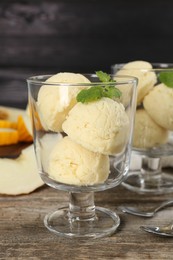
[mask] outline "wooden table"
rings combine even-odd
[[[155,196],[143,195],[138,195],[125,189],[121,186],[106,191],[95,193],[95,201],[96,205],[113,209],[118,213],[121,219],[121,224],[115,234],[110,237],[100,239],[84,241],[67,239],[57,236],[47,230],[44,226],[43,221],[45,214],[59,207],[68,205],[68,193],[55,190],[46,186],[44,186],[28,195],[12,196],[0,196],[0,259],[90,259],[166,259],[173,259],[173,238],[161,237],[147,233],[139,229],[139,225],[150,224],[165,224],[170,222],[173,218],[173,207],[168,208],[163,211],[158,213],[154,218],[149,219],[133,216],[119,212],[116,208],[121,205],[134,205],[144,207],[149,207],[157,204],[162,201],[173,198],[173,194],[159,195]]]

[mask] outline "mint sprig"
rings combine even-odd
[[[93,101],[99,100],[103,95],[102,91],[102,87],[98,86],[94,86],[96,87],[92,87],[88,89],[84,89],[79,92],[77,96],[77,101],[83,103],[87,103]]]
[[[169,71],[171,72],[166,71],[168,72],[160,72],[159,74],[159,78],[160,82],[164,83],[167,87],[173,88],[173,72]]]
[[[110,75],[104,72],[100,71],[96,71],[96,75],[97,75],[101,82],[115,82],[115,81],[111,79]]]
[[[77,101],[82,103],[86,103],[98,100],[102,98],[103,97],[107,97],[112,99],[119,98],[120,98],[121,94],[121,91],[113,86],[105,85],[107,86],[97,86],[91,87],[88,89],[84,89],[79,92],[76,99],[77,99]],[[115,82],[115,80],[112,80],[110,76],[110,75],[101,71],[97,71],[96,74],[102,83],[103,82],[107,83],[110,82]]]

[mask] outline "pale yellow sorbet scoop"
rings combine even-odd
[[[149,94],[145,96],[143,104],[146,110],[151,117],[157,124],[166,129],[169,130],[173,131],[173,89],[168,87],[161,83],[162,84],[157,85]]]
[[[135,119],[135,123],[133,139],[133,146],[137,148],[151,148],[155,146],[166,143],[166,142],[168,138],[168,131],[157,124],[144,109],[138,109],[136,112]]]
[[[46,130],[50,130],[56,132],[62,131],[62,125],[69,111],[76,103],[76,97],[79,91],[83,88],[82,83],[90,83],[90,81],[84,76],[80,74],[74,73],[63,72],[55,75],[51,77],[46,80],[44,85],[40,88],[38,95],[38,100],[37,104],[40,117],[42,125]],[[69,83],[76,84],[81,83],[81,85],[77,86],[69,87],[64,84]],[[61,86],[58,86],[58,82],[62,84]],[[52,84],[51,86],[45,83]]]
[[[137,97],[137,104],[140,104],[143,100],[143,99],[148,92],[153,89],[154,86],[157,81],[157,79],[156,75],[154,71],[152,71],[152,66],[149,62],[143,61],[131,61],[133,62],[126,63],[117,73],[117,75],[126,75],[133,76],[138,78]]]
[[[91,151],[101,153],[107,155],[116,154],[122,152],[125,145],[127,141],[129,126],[129,120],[123,105],[109,98],[102,98],[100,100],[84,104],[79,102],[73,107],[68,116],[62,127],[64,131],[72,140],[81,145],[87,149]]]
[[[66,137],[61,140],[57,142],[50,156],[49,161],[49,175],[57,181],[60,182],[72,185],[90,185],[102,183],[108,178],[109,172],[109,160],[108,156],[97,153],[92,152],[84,148],[80,145],[72,141],[69,137]]]

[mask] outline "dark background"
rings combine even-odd
[[[105,0],[42,0],[38,1],[34,0],[23,1],[1,0],[0,3],[0,105],[7,105],[25,108],[27,101],[27,87],[25,79],[31,75],[56,73],[61,71],[80,72],[93,72],[97,70],[103,70],[110,73],[111,64],[126,62],[134,60],[146,60],[150,62],[173,62],[173,0],[152,0],[148,1],[132,0]]]

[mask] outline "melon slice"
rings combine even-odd
[[[26,110],[22,109],[9,107],[1,106],[0,107],[0,111],[2,111],[7,114],[7,118],[6,116],[5,120],[13,121],[17,121],[18,116],[20,115],[25,116],[27,114]]]
[[[19,135],[17,130],[9,128],[0,128],[0,145],[5,145],[16,144],[19,140]]]
[[[32,142],[33,140],[32,136],[28,130],[27,125],[26,127],[25,121],[24,121],[22,116],[19,115],[18,118],[17,127],[19,135],[19,141]]]
[[[0,128],[12,128],[16,129],[17,127],[17,123],[16,122],[12,122],[7,120],[1,120],[0,118]]]
[[[18,158],[14,159],[2,158],[0,160],[0,194],[13,195],[28,194],[44,184],[40,176],[39,175],[35,157],[33,144],[27,147],[28,148],[23,149],[21,154]]]
[[[18,116],[20,116],[21,115],[25,123],[27,128],[30,133],[31,134],[32,134],[31,123],[30,116],[27,110],[23,109],[16,108],[10,107],[0,106],[0,111],[2,111],[8,115],[6,119],[6,120],[10,121],[17,122],[18,118]]]
[[[17,129],[18,127],[19,133],[19,141],[22,141],[31,142],[33,138],[32,137],[32,129],[30,116],[27,111],[27,110],[15,108],[10,107],[0,106],[0,111],[2,111],[9,116],[5,119],[6,120],[0,119],[0,127],[3,128],[12,128]],[[26,137],[26,141],[25,139]]]

